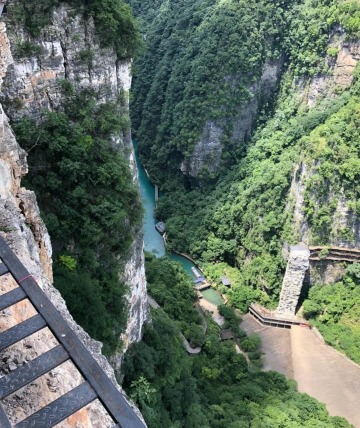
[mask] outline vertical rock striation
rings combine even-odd
[[[250,135],[253,129],[256,118],[262,104],[271,98],[274,93],[280,78],[283,61],[283,57],[279,56],[277,60],[266,62],[263,67],[261,78],[248,88],[251,98],[246,105],[240,106],[237,114],[225,124],[223,120],[221,123],[210,120],[205,123],[203,129],[202,134],[199,140],[196,144],[192,153],[181,162],[180,169],[183,174],[196,178],[200,176],[202,172],[206,171],[212,175],[216,176],[223,162],[222,155],[224,148],[222,141],[225,135],[224,128],[230,125],[232,129],[232,133],[229,137],[230,142],[235,148],[243,145]],[[231,84],[237,85],[236,81]]]
[[[112,48],[102,48],[97,37],[93,21],[84,19],[71,6],[64,4],[54,10],[50,25],[45,27],[38,38],[32,38],[20,27],[13,23],[9,24],[9,37],[14,59],[8,66],[2,90],[2,97],[8,115],[14,120],[26,116],[36,120],[41,114],[41,110],[55,110],[61,103],[61,81],[68,80],[77,91],[88,87],[95,90],[98,102],[115,101],[122,97],[126,99],[125,113],[128,112],[128,98],[131,82],[131,65],[129,61],[120,61]],[[146,286],[141,231],[136,230],[136,239],[132,247],[129,258],[126,262],[123,279],[129,284],[130,292],[128,297],[130,318],[123,339],[126,349],[132,342],[140,340],[143,322],[149,318],[146,295]],[[25,214],[28,222],[33,222],[31,227],[41,238],[41,220],[29,206],[36,202],[34,195],[23,194]],[[130,129],[113,136],[113,145],[122,151],[131,163],[133,158]],[[17,51],[19,45],[28,40],[39,48],[36,54],[23,58]],[[46,246],[44,242],[41,257],[46,258]],[[133,169],[134,180],[136,180],[136,170]],[[121,361],[121,356],[117,356],[116,361]],[[7,147],[4,152],[10,152]]]
[[[291,247],[287,267],[283,281],[279,304],[277,309],[277,313],[285,315],[295,315],[295,311],[301,291],[306,272],[309,268],[309,262],[310,252],[308,248],[305,244],[301,243]]]
[[[101,354],[101,343],[92,340],[86,332],[75,323],[58,291],[52,285],[52,249],[49,235],[41,218],[34,193],[21,187],[21,179],[27,172],[26,152],[20,148],[9,125],[8,119],[0,105],[0,233],[5,239],[24,265],[36,278],[39,284],[52,302],[117,387],[121,390],[116,382],[114,372],[106,359]],[[81,376],[76,367],[68,363],[64,363],[4,400],[3,406],[11,422],[15,424],[65,393],[81,382]],[[0,376],[5,375],[47,351],[58,343],[47,328],[0,352]],[[71,427],[88,428],[101,426],[105,428],[114,425],[100,402],[96,401],[60,424],[65,428]],[[0,312],[0,331],[4,331],[34,314],[32,306],[25,300]],[[0,88],[8,68],[12,64],[13,60],[4,22],[0,22]],[[15,287],[10,275],[2,277],[0,285],[0,295]]]

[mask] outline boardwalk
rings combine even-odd
[[[335,261],[360,262],[360,251],[359,249],[340,247],[313,246],[309,246],[310,254],[310,260],[314,261],[328,260]],[[326,251],[325,255],[321,255],[321,251],[325,251]]]
[[[262,340],[262,352],[264,352],[264,370],[276,370],[291,378],[296,379],[300,392],[305,392],[326,404],[329,413],[334,416],[343,416],[357,428],[360,428],[360,409],[359,405],[360,389],[360,368],[333,349],[322,342],[311,329],[295,326],[290,329],[280,329],[262,326],[248,314],[243,317],[243,321],[240,326],[248,333],[258,333]]]

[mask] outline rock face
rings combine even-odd
[[[230,139],[230,144],[235,147],[242,145],[249,136],[252,130],[256,116],[261,105],[260,100],[266,100],[272,95],[278,83],[283,62],[283,58],[281,57],[276,61],[269,61],[264,64],[262,75],[258,82],[248,88],[251,95],[251,99],[246,105],[239,109],[239,112],[231,122],[233,130]],[[224,124],[207,121],[204,126],[201,138],[196,144],[192,154],[182,162],[180,168],[183,173],[192,177],[198,177],[202,171],[209,173],[215,177],[222,163],[221,157],[223,150],[222,139],[224,135]]]
[[[39,56],[21,60],[14,60],[11,47],[16,45],[14,27],[9,41],[4,23],[0,21],[0,86],[3,82],[2,99],[6,101],[7,111],[13,119],[27,115],[37,119],[42,108],[51,109],[60,102],[59,79],[70,79],[77,88],[89,86],[95,87],[99,94],[99,102],[116,97],[122,92],[126,94],[130,87],[130,64],[117,61],[115,54],[109,50],[94,49],[96,66],[92,68],[78,62],[77,52],[87,46],[98,46],[91,23],[85,23],[67,7],[62,7],[54,11],[53,25],[45,30],[42,38],[33,42],[42,46],[42,52]],[[27,172],[26,152],[20,148],[13,134],[7,118],[0,105],[0,232],[15,253],[35,278],[57,309],[67,321],[104,370],[117,386],[113,369],[101,354],[102,344],[91,339],[87,333],[73,321],[61,296],[52,285],[52,249],[49,235],[41,218],[34,193],[21,187],[21,179]],[[65,363],[7,399],[3,404],[13,424],[65,393],[82,380],[75,367]],[[125,346],[140,339],[142,324],[148,316],[146,286],[141,234],[138,235],[125,269],[124,279],[130,284],[129,302],[131,315],[124,337]],[[0,376],[9,372],[40,355],[55,344],[51,331],[43,330],[1,353]],[[103,427],[112,427],[113,423],[106,414],[100,402],[96,401],[59,425],[63,428],[74,427],[80,428]],[[26,301],[0,312],[0,332],[32,315],[33,308]],[[113,143],[125,151],[131,161],[131,137],[130,132],[116,136]],[[12,280],[10,276],[1,281],[0,294],[7,292]],[[27,37],[21,29],[17,29],[16,37],[17,41]],[[114,361],[121,363],[121,354]]]
[[[338,53],[334,56],[327,55],[325,61],[330,71],[325,74],[319,74],[306,81],[297,82],[300,96],[304,104],[311,108],[315,106],[319,100],[335,98],[338,90],[347,88],[351,85],[355,68],[360,58],[360,46],[358,42],[347,41],[343,29],[339,28],[330,37],[329,47]],[[289,203],[288,208],[293,207],[293,225],[294,235],[297,240],[305,242],[309,245],[314,244],[314,239],[312,235],[311,226],[306,220],[304,198],[308,182],[312,180],[321,164],[315,160],[309,166],[304,162],[295,166],[293,177],[288,198]],[[332,215],[331,224],[331,232],[328,238],[328,245],[352,248],[360,248],[360,221],[355,211],[350,209],[343,188],[339,191],[330,191],[327,196],[327,200],[336,199],[337,205]],[[334,263],[327,261],[319,263],[311,263],[309,283],[333,283],[341,278],[346,268],[346,263]],[[319,206],[318,196],[312,195],[315,206]],[[343,230],[348,231],[345,238]]]
[[[8,31],[11,48],[15,53],[14,58],[8,65],[2,89],[2,97],[6,106],[7,114],[13,119],[25,116],[37,119],[43,109],[52,110],[60,104],[62,95],[60,89],[61,81],[68,80],[76,90],[90,87],[96,91],[98,102],[115,101],[122,95],[127,99],[131,83],[131,64],[127,61],[119,61],[113,49],[100,47],[93,22],[84,20],[71,6],[64,4],[54,10],[51,24],[44,28],[39,39],[30,39],[32,43],[40,48],[39,54],[26,58],[20,58],[16,53],[17,46],[23,41],[29,40],[29,35],[21,28],[10,22]],[[128,345],[141,339],[142,323],[149,318],[146,296],[146,286],[141,231],[136,231],[137,238],[125,267],[124,279],[130,286],[130,293],[128,297],[130,314],[129,323],[123,338],[126,350]],[[113,137],[113,144],[121,150],[132,165],[133,159],[130,128],[128,132],[120,132]],[[36,214],[27,207],[26,217],[28,222]],[[133,167],[134,179],[136,181],[136,168]],[[121,356],[115,359],[121,361]],[[32,196],[34,204],[36,198]]]
[[[277,310],[278,313],[284,315],[294,315],[303,284],[306,272],[309,268],[309,262],[310,252],[308,248],[305,244],[301,243],[295,246],[291,246],[290,253],[281,291],[280,300]]]
[[[329,44],[329,48],[333,48],[337,53],[335,57],[327,55],[325,60],[327,65],[332,72],[331,73],[315,75],[309,82],[303,82],[303,91],[304,100],[310,108],[322,97],[332,98],[338,88],[348,88],[351,84],[353,80],[353,73],[360,58],[360,43],[347,41],[345,32],[339,27],[332,35]]]

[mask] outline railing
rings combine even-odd
[[[310,324],[304,320],[300,319],[296,317],[288,317],[265,309],[256,304],[252,303],[249,308],[249,313],[259,322],[263,325],[266,326],[284,328],[291,329],[292,325],[296,325],[310,328]]]
[[[319,246],[309,246],[310,254],[310,260],[315,261],[328,260],[337,261],[356,262],[360,262],[360,250],[353,248],[338,247],[332,246],[333,247]],[[321,254],[321,251],[325,251],[325,254]]]
[[[42,427],[53,427],[96,399],[98,399],[114,421],[114,428],[145,428],[144,424],[124,397],[108,377],[61,315],[47,297],[33,278],[0,236],[0,276],[10,273],[17,283],[18,287],[0,296],[0,310],[4,310],[26,299],[30,301],[37,311],[36,315],[0,333],[0,352],[46,327],[51,331],[58,341],[59,345],[6,375],[0,378],[0,402],[11,394],[68,360],[72,361],[83,377],[85,381],[77,387],[15,425],[14,428]],[[9,420],[1,404],[0,407],[0,428],[12,428]]]

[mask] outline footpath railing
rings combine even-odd
[[[52,427],[58,424],[93,401],[98,399],[114,421],[113,428],[145,428],[144,424],[124,397],[108,377],[61,315],[47,297],[33,278],[0,236],[0,282],[2,275],[11,274],[18,286],[10,291],[0,296],[0,310],[4,310],[26,299],[30,301],[36,310],[37,314],[26,320],[0,333],[0,352],[33,334],[47,327],[57,339],[59,345],[6,375],[0,378],[0,403],[4,399],[66,361],[71,360],[84,378],[84,382],[67,393],[15,425],[14,428],[47,427]],[[13,428],[1,404],[0,405],[0,428]]]
[[[356,262],[360,262],[360,250],[353,248],[337,247],[331,246],[333,247],[319,246],[309,246],[310,254],[310,260],[315,261],[327,260],[336,261]]]
[[[289,317],[278,314],[276,312],[270,311],[256,304],[252,303],[249,308],[249,313],[259,322],[263,325],[266,326],[284,328],[290,329],[294,325],[310,328],[310,324],[304,320],[296,317]]]

